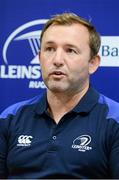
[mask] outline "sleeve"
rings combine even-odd
[[[3,111],[0,115],[0,179],[3,178],[3,179],[8,177],[7,159],[7,156],[9,152],[8,151],[9,147],[8,142],[9,144],[9,124],[12,119],[12,116],[16,114],[17,111],[21,106],[22,105],[26,103],[26,101],[22,103],[17,103],[9,107]]]
[[[110,155],[110,171],[112,176],[111,178],[115,179],[119,179],[119,124],[117,121],[114,126],[113,125],[111,132],[112,136],[112,140],[110,137],[111,145],[110,150],[111,148]]]
[[[7,133],[5,126],[5,119],[0,119],[0,179],[3,178],[7,178],[7,173],[8,175],[7,170],[7,148],[8,150],[7,145],[7,135],[6,131]]]

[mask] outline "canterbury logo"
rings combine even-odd
[[[26,135],[22,135],[18,137],[18,142],[17,146],[30,146],[32,142],[33,141],[31,141],[33,137],[31,136]]]

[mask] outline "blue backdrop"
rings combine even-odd
[[[69,1],[59,0],[56,1],[52,0],[0,0],[0,101],[1,99],[0,108],[0,112],[7,107],[12,104],[20,101],[28,99],[38,94],[42,94],[45,87],[41,77],[40,67],[38,64],[38,59],[37,55],[40,44],[39,43],[39,37],[43,24],[53,15],[58,13],[67,12],[73,12],[78,14],[88,19],[92,19],[92,22],[100,33],[102,38],[102,44],[101,48],[100,53],[102,60],[101,66],[95,74],[91,77],[91,81],[95,88],[107,96],[119,102],[119,19],[119,0],[67,0]]]

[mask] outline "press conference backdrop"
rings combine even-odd
[[[73,12],[78,14],[86,18],[91,20],[101,35],[102,41],[100,52],[101,57],[102,61],[100,67],[96,73],[91,77],[91,82],[97,90],[109,97],[119,102],[119,0],[0,0],[0,113],[7,107],[14,103],[28,99],[39,94],[41,95],[45,88],[45,86],[42,80],[40,67],[38,60],[38,51],[40,46],[39,42],[39,38],[42,28],[44,24],[52,15],[64,12]]]

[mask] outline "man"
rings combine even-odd
[[[55,178],[77,178],[82,179],[95,178],[119,178],[119,104],[99,93],[91,87],[89,80],[91,74],[95,72],[99,66],[100,60],[98,53],[100,46],[100,37],[93,26],[89,22],[74,14],[70,13],[64,13],[51,18],[46,24],[41,35],[41,48],[39,56],[43,79],[47,87],[47,89],[42,98],[36,97],[30,100],[13,105],[1,114],[0,119],[0,178]]]

